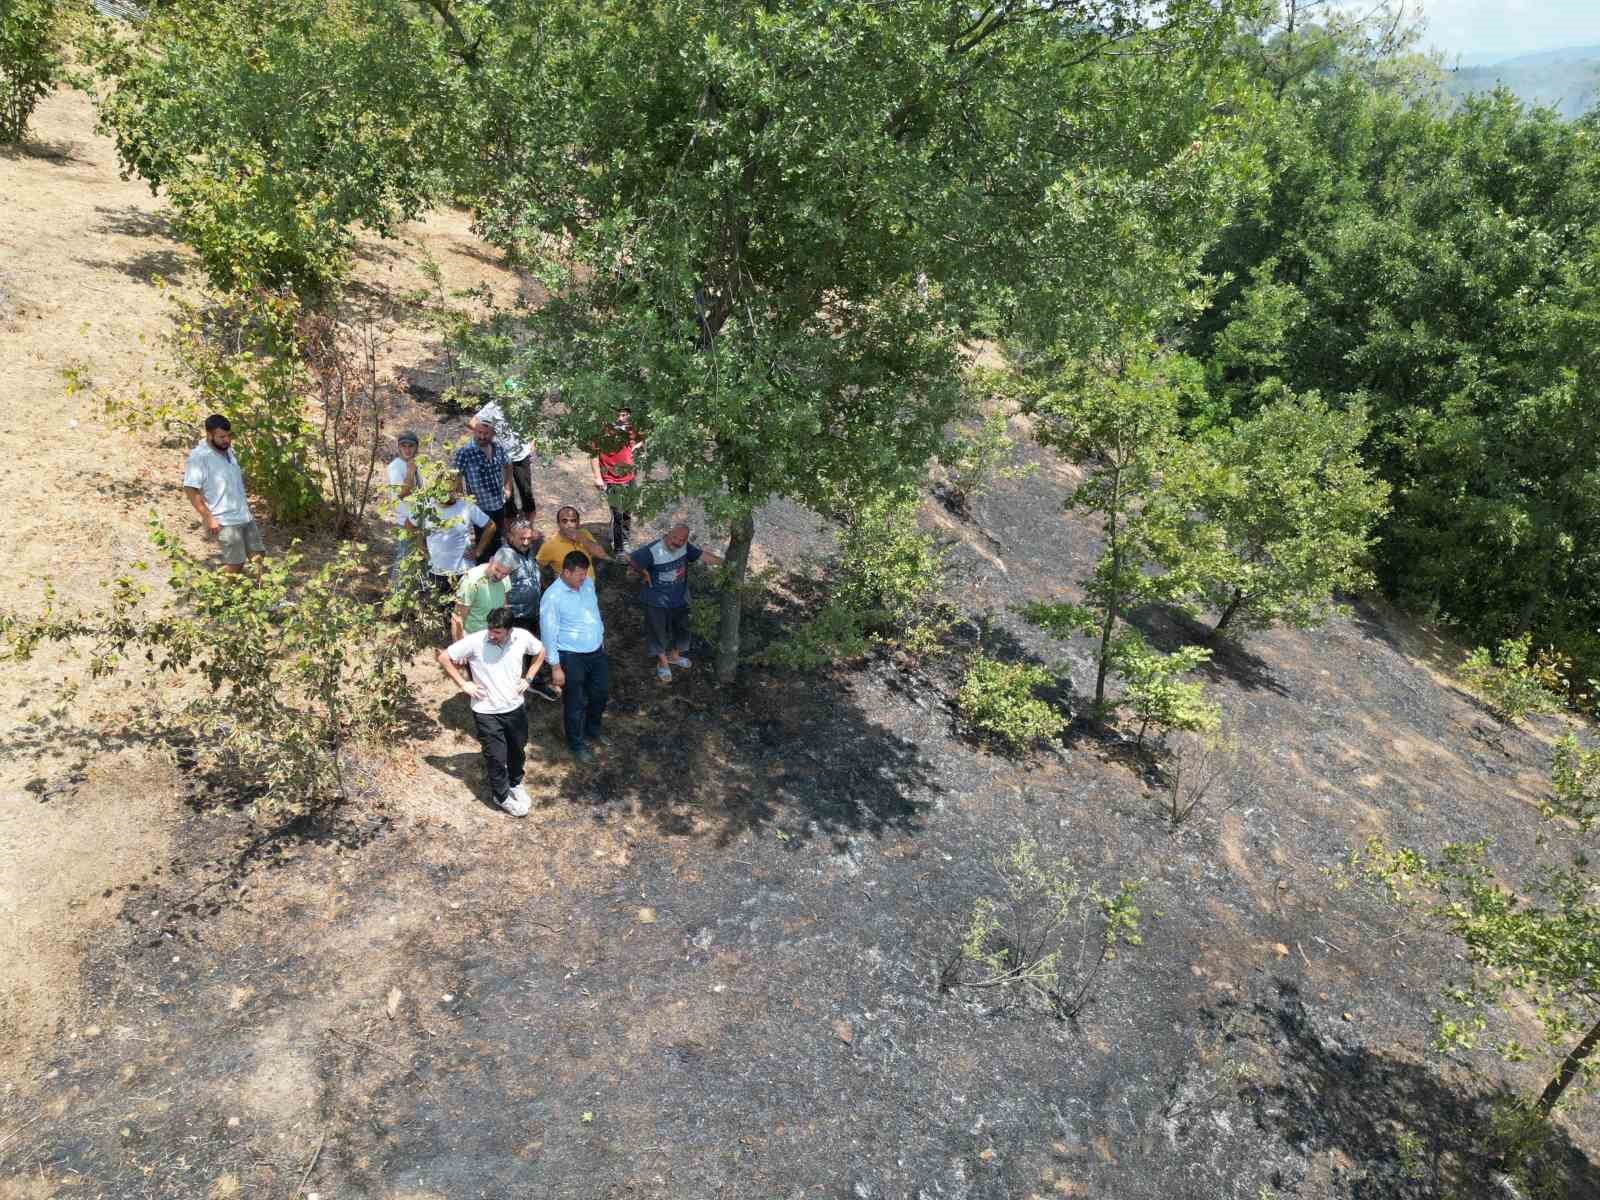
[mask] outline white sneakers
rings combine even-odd
[[[531,806],[531,799],[522,785],[518,784],[512,787],[508,793],[500,802],[500,806],[512,816],[520,818],[526,816]]]
[[[689,669],[691,666],[691,660],[679,653],[668,660],[670,666],[682,669]]]

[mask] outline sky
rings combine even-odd
[[[1600,44],[1600,0],[1420,0],[1427,24],[1424,43],[1444,53],[1449,61],[1460,53],[1464,65],[1495,62],[1527,53],[1564,47]]]

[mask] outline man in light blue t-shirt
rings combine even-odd
[[[629,554],[630,572],[641,573],[646,579],[639,598],[644,607],[647,645],[650,653],[656,657],[658,679],[671,681],[673,665],[685,670],[692,664],[686,655],[691,643],[688,618],[689,608],[687,569],[693,562],[703,560],[714,565],[723,564],[722,558],[691,543],[688,526],[679,523],[661,537]]]

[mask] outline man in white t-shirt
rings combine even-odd
[[[487,554],[496,530],[495,522],[464,494],[464,487],[458,474],[451,477],[450,503],[439,510],[434,520],[429,521],[426,540],[430,575],[444,611],[446,636],[451,636],[450,618],[453,611],[455,592],[461,578],[477,559]]]
[[[391,586],[397,583],[402,562],[416,545],[417,527],[404,497],[423,485],[417,462],[419,438],[415,431],[405,430],[397,438],[398,456],[390,461],[386,469],[386,476],[392,499],[391,521],[395,527],[394,558],[390,573]]]
[[[205,438],[190,451],[186,464],[182,487],[201,520],[207,536],[217,539],[222,550],[224,570],[235,573],[241,572],[247,558],[257,558],[264,554],[263,539],[249,509],[242,472],[232,449],[231,424],[222,414],[211,414],[204,422]]]
[[[513,628],[510,610],[503,606],[490,612],[485,629],[465,636],[438,653],[438,661],[445,674],[469,697],[478,739],[482,749],[492,801],[513,816],[524,817],[532,804],[522,784],[529,727],[523,698],[545,658],[543,645],[525,629]],[[462,665],[469,669],[470,681],[461,674]]]

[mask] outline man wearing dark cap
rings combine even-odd
[[[212,414],[204,421],[205,437],[189,453],[183,480],[183,488],[191,504],[201,518],[206,535],[217,540],[222,550],[224,570],[233,573],[241,572],[247,559],[258,558],[264,554],[263,539],[249,509],[242,472],[232,449],[231,424],[222,414]]]
[[[387,465],[387,477],[393,505],[391,519],[395,527],[395,543],[394,560],[390,573],[391,586],[398,582],[402,561],[417,547],[416,524],[404,498],[423,485],[417,463],[419,437],[415,431],[405,430],[397,438],[399,454]]]

